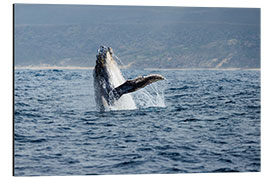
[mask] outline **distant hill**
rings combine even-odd
[[[136,68],[260,68],[260,9],[218,8],[193,8],[171,7],[140,7],[106,6],[36,5],[29,5],[17,4],[15,7],[15,66],[74,66],[87,67],[95,65],[95,56],[99,45],[111,46],[114,50],[117,56],[126,64],[132,63],[131,67]]]

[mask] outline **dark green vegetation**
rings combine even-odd
[[[218,8],[192,8],[170,7],[147,7],[91,6],[35,5],[27,5],[17,4],[15,7],[15,66],[77,66],[86,67],[95,65],[96,53],[99,45],[112,46],[117,56],[126,64],[133,62],[132,67],[137,68],[254,68],[260,68],[260,9]]]

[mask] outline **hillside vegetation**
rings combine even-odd
[[[169,7],[130,7],[108,6],[74,6],[52,5],[15,5],[15,66],[74,66],[87,67],[95,65],[95,57],[97,50],[100,45],[111,46],[118,57],[126,64],[133,62],[131,67],[136,68],[260,68],[260,9],[214,8],[191,8]]]

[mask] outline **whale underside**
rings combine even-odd
[[[114,110],[132,109],[136,109],[136,105],[131,95],[129,94],[157,81],[166,79],[164,77],[158,74],[152,74],[145,76],[140,76],[134,79],[125,80],[116,62],[113,57],[113,53],[112,48],[108,47],[101,46],[98,50],[96,64],[95,68],[93,72],[95,93],[95,98],[97,110],[101,111]]]

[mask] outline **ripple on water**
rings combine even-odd
[[[256,71],[156,71],[164,76],[168,81],[164,93],[166,107],[150,107],[124,111],[97,112],[95,107],[92,71],[80,70],[15,70],[14,145],[15,176],[63,175],[129,174],[150,173],[231,172],[259,172],[261,167],[260,146],[260,73]],[[134,71],[126,72],[135,77],[141,74],[149,74],[149,71]]]

